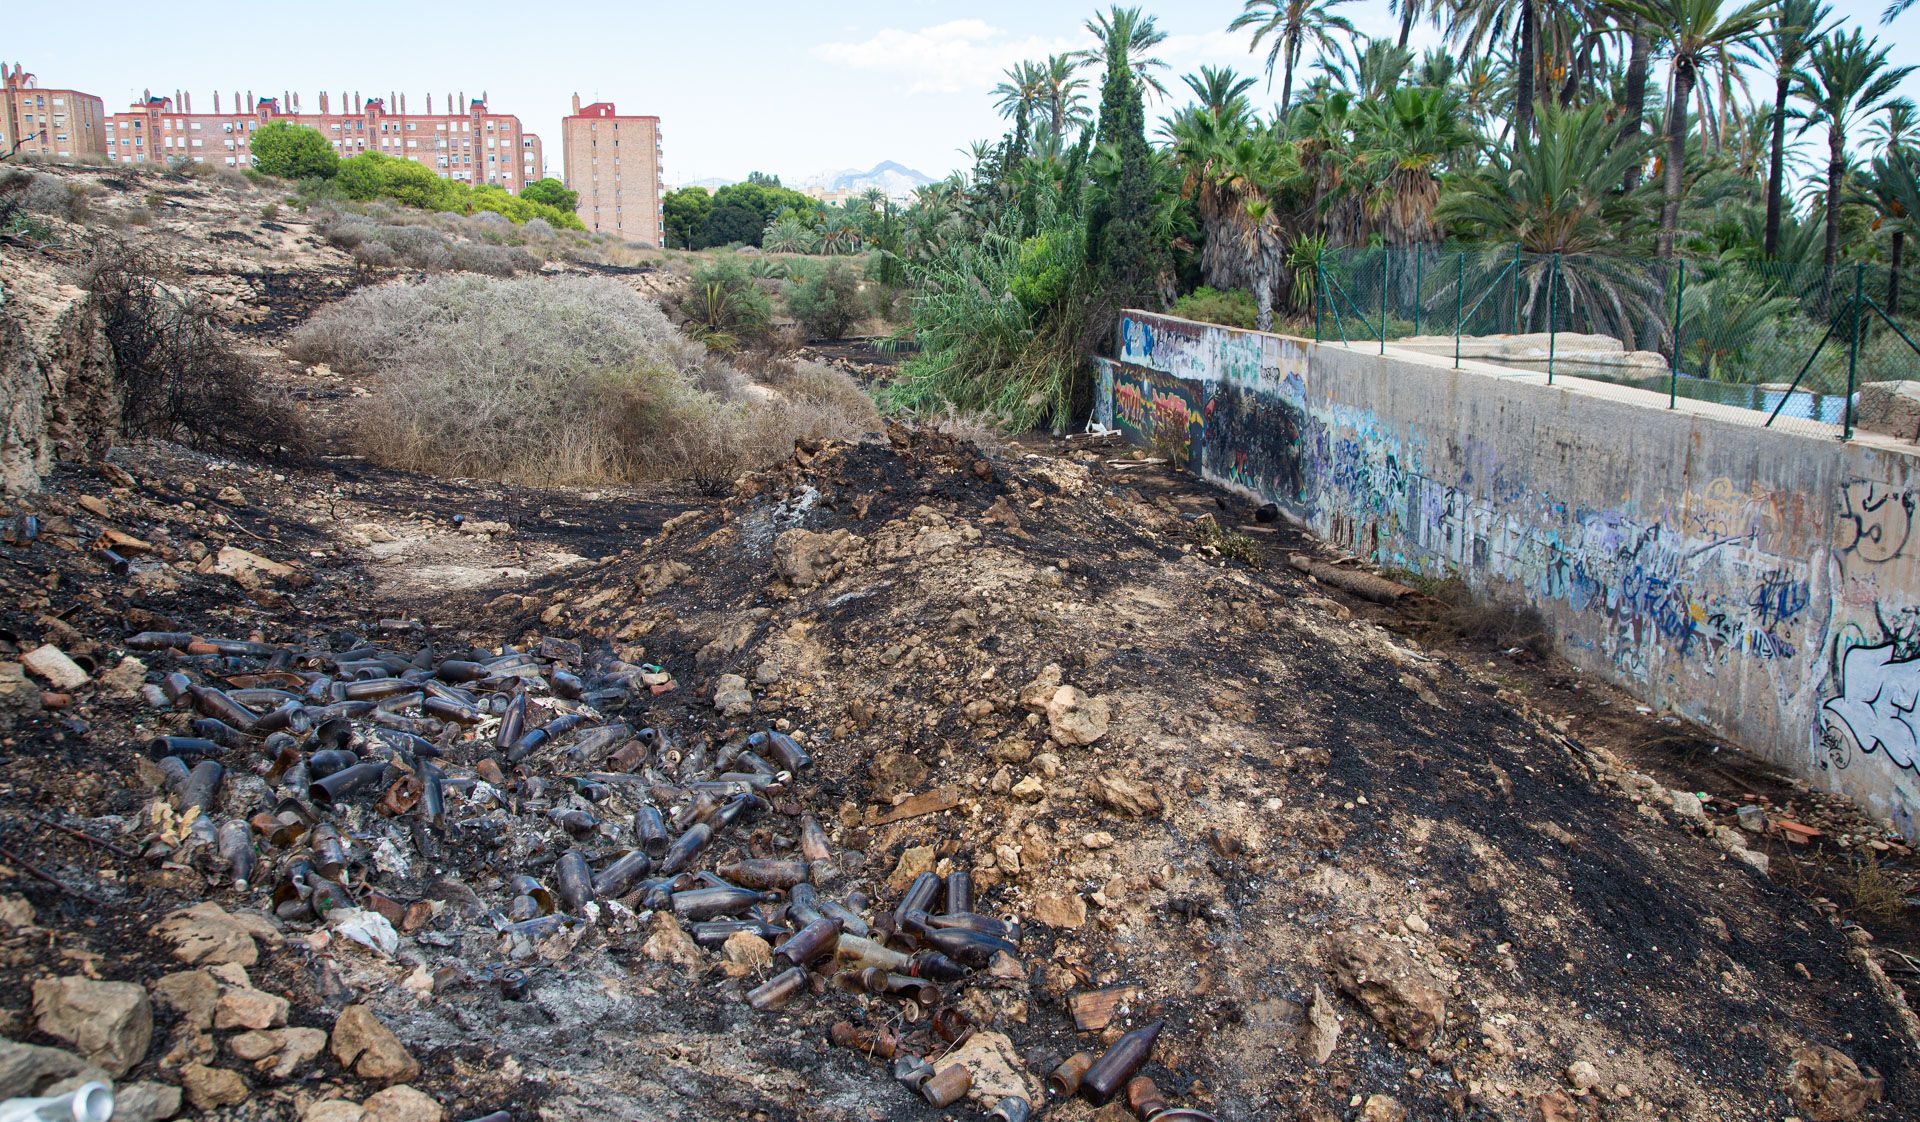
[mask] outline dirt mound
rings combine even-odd
[[[1301,576],[1223,564],[1177,512],[1072,462],[1038,457],[997,462],[939,435],[894,431],[891,445],[805,449],[785,469],[748,478],[715,511],[676,518],[658,539],[600,566],[570,571],[537,594],[495,602],[537,628],[640,645],[700,691],[730,674],[751,683],[751,721],[778,720],[808,736],[820,765],[808,792],[885,907],[918,867],[971,868],[986,910],[1031,918],[1025,983],[999,992],[996,1018],[1038,1073],[1090,1042],[1074,1032],[1072,1011],[1091,989],[1131,987],[1107,1038],[1152,1016],[1168,1020],[1152,1069],[1164,1087],[1236,1118],[1341,1111],[1353,1096],[1391,1095],[1418,1117],[1523,1117],[1567,1103],[1572,1117],[1759,1117],[1791,1112],[1785,1092],[1796,1049],[1829,1044],[1885,1077],[1889,1102],[1912,1102],[1911,1046],[1900,1018],[1838,930],[1765,878],[1736,837],[1716,846],[1677,827],[1685,801],[1529,715],[1519,697],[1350,615]]]
[[[35,1045],[62,1045],[34,984],[81,973],[152,990],[151,1042],[112,1040],[131,1080],[184,1085],[198,1112],[240,1118],[346,1117],[399,1078],[464,1119],[500,1109],[552,1118],[601,1116],[610,1100],[649,1118],[881,1119],[943,1116],[844,1040],[897,1038],[941,1058],[943,1035],[975,1031],[976,1082],[1033,1085],[1066,1058],[1162,1020],[1148,1073],[1169,1101],[1241,1118],[1607,1118],[1904,1117],[1917,1093],[1902,1010],[1837,926],[1761,874],[1751,850],[1698,828],[1697,805],[1571,739],[1482,675],[1365,622],[1305,575],[1241,563],[1306,548],[1284,533],[1255,549],[1223,528],[1252,518],[1215,495],[1168,496],[1090,455],[989,454],[950,436],[895,428],[886,443],[810,447],[720,497],[575,494],[429,480],[343,463],[282,471],[155,448],[94,473],[67,471],[0,528],[2,670],[49,643],[70,654],[84,681],[3,676],[5,788],[0,788],[0,1032]],[[346,886],[357,905],[399,916],[385,954],[275,895],[302,845],[260,841],[263,874],[243,888],[193,833],[143,746],[190,729],[190,713],[150,707],[140,688],[225,679],[339,668],[364,646],[467,660],[526,651],[593,676],[619,669],[633,688],[618,719],[665,733],[682,764],[768,728],[790,735],[815,761],[801,778],[766,792],[771,811],[720,833],[702,867],[829,854],[820,889],[881,929],[920,874],[971,873],[975,912],[1023,925],[1018,954],[980,969],[937,1018],[892,996],[817,984],[779,1010],[754,1012],[746,994],[777,972],[750,943],[702,947],[640,900],[581,924],[511,919],[521,873],[554,884],[569,845],[599,864],[628,845],[618,765],[538,749],[484,785],[474,737],[446,736],[447,831],[419,849],[409,821],[358,803],[337,812],[358,867]],[[251,738],[222,755],[243,823],[275,760]],[[171,631],[243,641],[227,650],[128,651],[132,631]],[[491,578],[464,590],[402,570],[455,563]],[[243,956],[245,976],[183,956]],[[1077,1100],[1050,1106],[1046,1118],[1093,1118]],[[577,833],[582,809],[613,831]]]

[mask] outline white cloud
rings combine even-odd
[[[1004,69],[1024,59],[1036,59],[1076,48],[1076,40],[1032,36],[1017,37],[980,19],[960,19],[916,30],[892,28],[879,31],[862,42],[828,42],[812,48],[815,57],[853,69],[898,75],[908,79],[906,93],[952,93],[985,91],[1001,79]]]

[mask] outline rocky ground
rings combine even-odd
[[[1125,1105],[1047,1094],[1040,1081],[1064,1060],[1160,1022],[1147,1073],[1169,1102],[1223,1119],[1896,1119],[1915,1111],[1917,1030],[1900,985],[1910,977],[1912,865],[1895,838],[1488,628],[1468,629],[1426,595],[1378,606],[1286,563],[1317,544],[1122,448],[1073,440],[983,448],[932,431],[897,429],[870,443],[812,447],[716,496],[687,490],[555,492],[401,475],[324,453],[306,464],[233,461],[158,444],[62,467],[0,523],[0,1096],[114,1079],[124,1120],[190,1115],[322,1122],[551,1117],[850,1119],[976,1117],[1016,1090],[1052,1120],[1129,1118]],[[816,959],[797,994],[757,1011],[748,996],[787,967],[771,958],[813,891],[831,915],[924,950],[933,937],[895,919],[903,895],[954,872],[971,875],[972,912],[1021,929],[961,980],[872,994]],[[729,929],[687,913],[697,878],[618,880],[648,805],[676,839],[715,829],[685,872],[782,886]],[[890,1049],[969,1071],[971,1097],[937,1108],[893,1078]],[[337,748],[368,762],[368,785],[315,794]],[[501,738],[516,696],[550,741]],[[290,366],[282,376],[320,401],[351,389]]]

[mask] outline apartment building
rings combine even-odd
[[[427,94],[424,114],[408,113],[404,94],[367,98],[358,93],[341,94],[336,108],[325,91],[318,96],[317,113],[301,112],[298,94],[262,97],[236,91],[225,109],[219,92],[213,94],[211,113],[194,111],[190,92],[177,91],[170,97],[150,93],[106,121],[104,152],[114,162],[163,163],[182,157],[243,168],[251,163],[251,138],[259,128],[276,119],[314,128],[328,138],[342,159],[370,151],[419,162],[445,177],[474,184],[494,184],[515,192],[543,175],[544,153],[540,138],[522,127],[517,115],[491,112],[484,96],[472,99],[447,94],[442,113],[434,112],[434,96]]]
[[[583,107],[577,93],[572,97],[572,114],[561,121],[565,186],[579,193],[577,214],[589,231],[613,233],[624,240],[656,247],[664,245],[660,119],[656,116],[619,115],[612,102],[597,102]]]
[[[14,153],[45,158],[80,159],[105,155],[106,117],[102,98],[76,90],[42,88],[32,73],[25,72],[17,62],[10,68],[0,63],[0,158]]]

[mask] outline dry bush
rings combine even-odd
[[[457,270],[480,273],[498,277],[511,277],[517,272],[538,272],[542,263],[525,249],[516,246],[490,245],[471,243],[458,243],[451,248],[451,267]]]
[[[1465,582],[1457,578],[1432,578],[1404,572],[1386,574],[1419,590],[1425,597],[1405,602],[1405,615],[1420,638],[1429,643],[1470,641],[1491,643],[1504,648],[1524,648],[1543,656],[1551,649],[1551,634],[1542,616],[1532,608],[1496,602],[1475,593]]]
[[[170,439],[198,447],[219,446],[245,449],[265,454],[304,453],[307,444],[298,409],[289,402],[269,400],[260,388],[258,367],[235,350],[210,309],[188,291],[173,284],[157,258],[113,239],[95,239],[82,281],[91,294],[114,359],[115,378],[121,394],[121,426],[126,435]]]
[[[793,440],[858,436],[870,426],[870,401],[854,416],[844,388],[821,381],[809,395],[754,401],[743,378],[680,334],[660,310],[617,281],[605,278],[537,277],[503,280],[450,276],[366,289],[317,313],[288,343],[292,354],[374,378],[374,393],[360,404],[356,427],[364,448],[376,460],[407,469],[553,484],[685,477],[716,481],[790,455]]]
[[[76,189],[64,179],[54,175],[23,169],[10,169],[0,179],[0,196],[8,207],[53,217],[72,222],[84,221],[88,210],[84,191]]]

